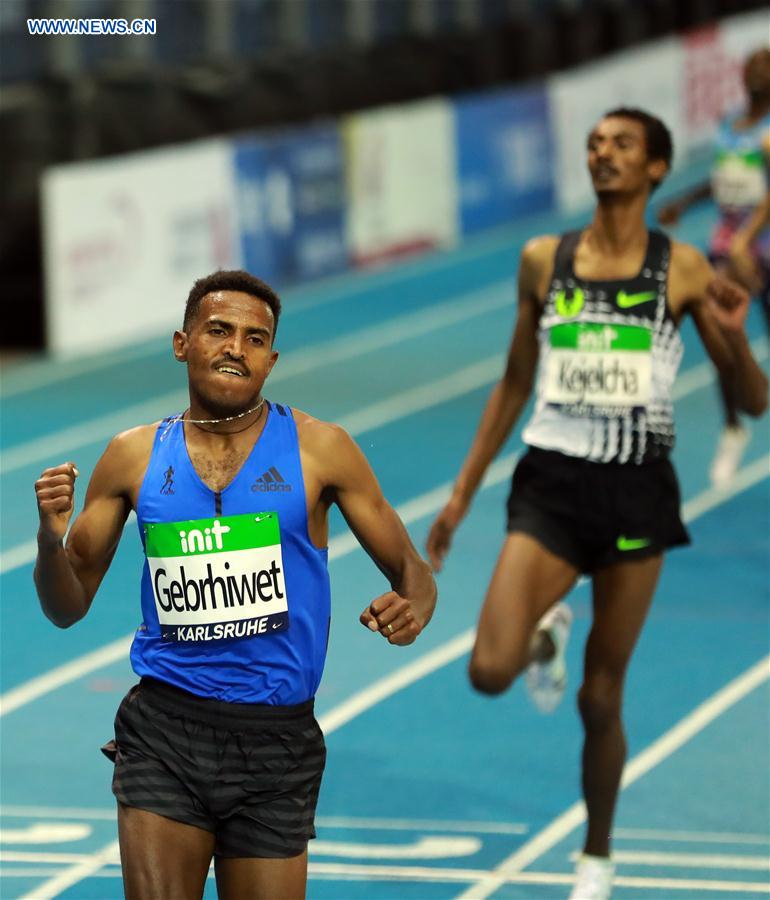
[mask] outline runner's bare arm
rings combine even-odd
[[[538,360],[537,330],[543,300],[551,277],[558,237],[543,236],[530,240],[522,252],[518,278],[518,313],[503,375],[489,396],[473,441],[454,486],[452,496],[433,524],[427,541],[427,552],[433,568],[438,572],[451,543],[452,534],[466,513],[487,468],[509,435],[531,393]]]
[[[45,470],[35,484],[40,521],[38,533],[38,552],[34,575],[35,584],[44,614],[58,627],[67,628],[85,616],[115,553],[131,505],[130,498],[131,488],[143,461],[145,468],[149,455],[146,429],[134,429],[113,439],[96,465],[87,492],[83,510],[75,519],[64,546],[64,537],[74,510],[74,485],[78,472],[73,462]]]
[[[361,614],[361,622],[372,630],[381,632],[392,644],[404,645],[412,643],[431,619],[436,601],[436,587],[429,567],[416,551],[402,522],[385,498],[364,454],[350,436],[340,426],[318,422],[313,428],[305,431],[311,435],[311,451],[318,471],[323,473],[324,492],[330,501],[336,503],[359,542],[388,580],[392,590],[375,599]]]
[[[745,223],[734,235],[731,242],[729,251],[730,273],[753,294],[759,293],[762,288],[762,273],[751,251],[752,244],[763,230],[770,224],[770,190]]]
[[[711,184],[709,180],[702,182],[678,197],[665,203],[658,211],[658,221],[662,224],[671,226],[676,225],[681,217],[692,205],[709,199],[712,195]]]
[[[710,357],[721,374],[734,383],[737,404],[741,410],[752,416],[759,416],[766,410],[768,401],[768,379],[752,355],[744,328],[750,300],[748,292],[734,282],[717,274],[701,252],[690,245],[675,243],[673,247],[669,286],[669,293],[672,309],[677,317],[687,311],[692,315],[702,341]]]

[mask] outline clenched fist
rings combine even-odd
[[[35,484],[35,489],[40,519],[40,536],[50,542],[60,541],[64,538],[74,507],[74,483],[79,473],[74,463],[69,462],[45,470]]]

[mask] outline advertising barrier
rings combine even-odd
[[[726,115],[742,107],[746,101],[743,83],[743,69],[746,58],[755,50],[767,45],[770,37],[770,17],[767,10],[729,19],[717,24],[691,32],[683,37],[684,66],[683,81],[686,130],[686,147],[689,152],[698,152],[708,148],[715,135],[718,122]]]
[[[345,193],[343,152],[338,126],[331,124],[273,134],[251,136],[235,140],[233,148],[242,263],[245,268],[267,281],[280,285],[335,273],[349,264],[345,236]]]
[[[42,189],[46,286],[47,347],[58,355],[107,349],[173,328],[179,324],[187,295],[195,279],[216,269],[233,267],[241,262],[235,220],[235,189],[230,144],[221,139],[90,162],[56,167],[45,173]]]
[[[347,116],[341,121],[190,144],[84,163],[58,166],[46,172],[42,187],[48,349],[58,354],[107,349],[176,327],[187,292],[195,279],[219,268],[244,267],[279,287],[425,250],[452,246],[458,239],[542,210],[575,211],[594,201],[585,161],[586,137],[600,116],[613,107],[636,106],[658,114],[673,131],[675,167],[708,147],[719,118],[744,103],[741,75],[745,57],[769,38],[767,10],[731,18],[681,37],[672,36],[551,77],[539,85],[387,107]]]
[[[553,162],[553,144],[548,111],[548,95],[543,85],[534,87],[463,97],[455,105],[455,134],[458,171],[460,228],[463,236],[511,221],[518,216],[548,209],[552,206],[554,197]]]
[[[448,246],[455,242],[458,232],[458,212],[453,110],[451,102],[442,99],[423,101],[400,107],[388,107],[349,116],[343,121],[346,149],[348,197],[347,238],[354,264],[365,265],[430,248]]]

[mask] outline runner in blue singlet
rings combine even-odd
[[[131,648],[131,663],[140,680],[119,706],[113,739],[102,750],[112,760],[125,893],[128,898],[201,897],[213,856],[219,895],[227,900],[254,900],[305,895],[308,840],[314,836],[314,814],[325,761],[325,743],[313,713],[313,700],[322,674],[330,627],[330,592],[327,568],[328,510],[336,503],[358,539],[388,580],[391,589],[365,606],[360,622],[395,645],[411,644],[431,619],[437,595],[429,567],[417,554],[400,519],[385,499],[362,452],[343,429],[262,397],[262,388],[279,355],[273,348],[281,301],[267,285],[245,272],[218,272],[197,282],[189,295],[182,329],[174,334],[174,356],[187,367],[190,407],[155,424],[139,426],[114,438],[92,472],[84,506],[63,543],[74,505],[75,464],[69,462],[46,470],[36,484],[40,521],[35,581],[43,610],[52,623],[65,628],[85,616],[113,557],[130,509],[135,510],[146,559],[141,584],[141,620]]]

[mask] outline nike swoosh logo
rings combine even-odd
[[[616,296],[617,306],[622,309],[630,308],[635,306],[652,300],[657,297],[657,292],[652,291],[648,292],[642,292],[634,294],[627,294],[623,291],[619,291]]]
[[[639,539],[627,538],[624,536],[620,536],[617,540],[616,547],[621,551],[630,551],[644,548],[650,545],[650,539],[640,538]]]

